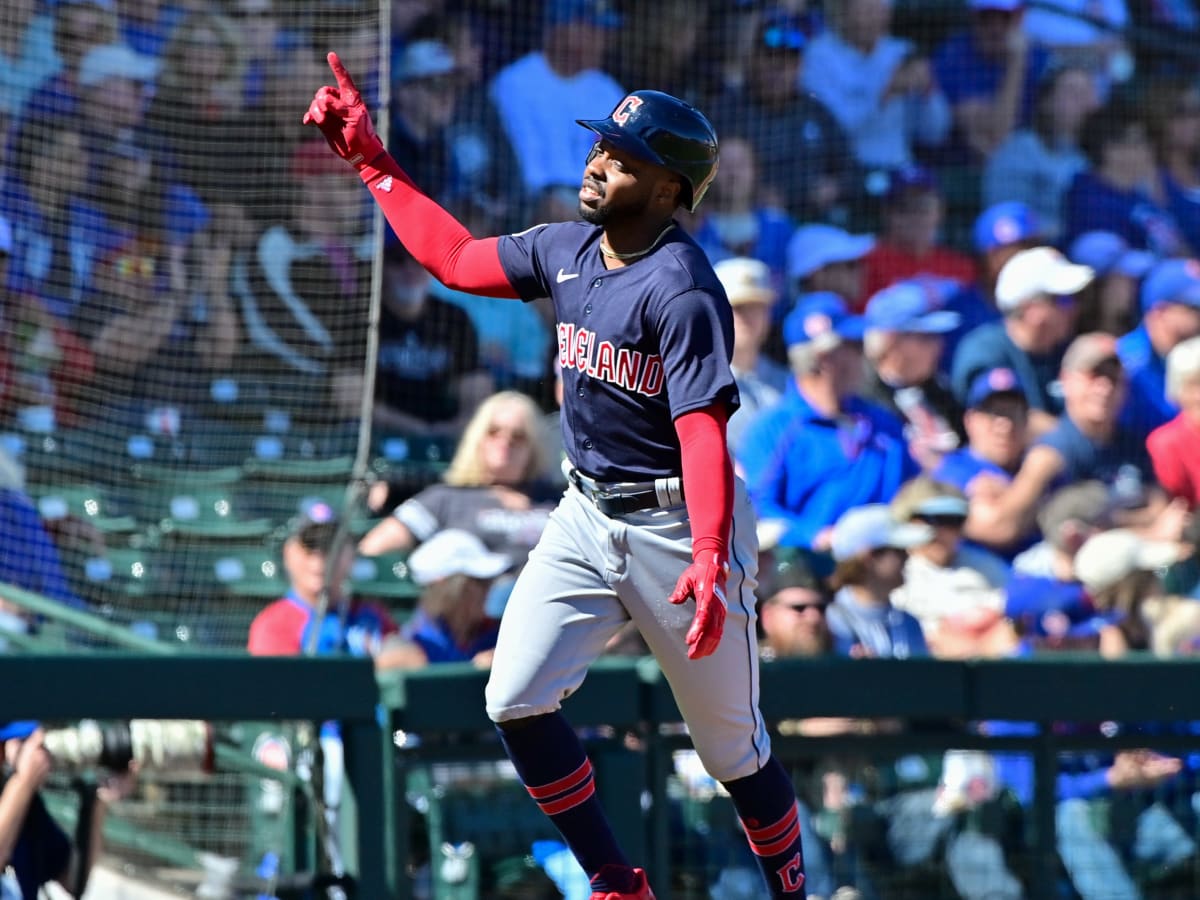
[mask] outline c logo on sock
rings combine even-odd
[[[776,871],[781,881],[783,893],[792,893],[800,891],[804,884],[805,878],[803,871],[803,861],[800,852],[796,852],[788,862]]]

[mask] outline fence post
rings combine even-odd
[[[389,742],[389,731],[378,721],[355,720],[344,723],[343,738],[346,750],[346,773],[354,789],[358,815],[357,828],[359,873],[358,896],[365,900],[395,896],[397,885],[392,820],[389,811],[390,800],[394,796],[391,789],[390,754],[386,752]]]

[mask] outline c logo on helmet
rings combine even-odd
[[[642,98],[632,95],[625,98],[617,107],[612,114],[611,118],[616,123],[623,126],[627,123],[629,116],[643,104]]]

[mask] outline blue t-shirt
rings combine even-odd
[[[1128,395],[1121,417],[1121,428],[1129,432],[1128,439],[1144,440],[1150,432],[1174,418],[1180,410],[1166,396],[1166,363],[1154,350],[1148,333],[1143,324],[1117,340],[1117,351],[1126,372],[1128,387]]]
[[[488,620],[467,646],[458,645],[445,622],[431,617],[419,608],[403,626],[401,635],[419,645],[425,653],[429,663],[469,662],[479,653],[495,647],[498,634],[499,620]]]
[[[848,656],[855,645],[861,645],[875,657],[900,659],[928,655],[928,650],[919,621],[909,613],[892,606],[869,606],[859,603],[848,587],[837,591],[834,601],[827,609],[828,626],[833,636],[836,653]]]
[[[1011,480],[1011,474],[996,464],[977,455],[968,448],[963,448],[944,455],[938,466],[932,474],[933,478],[940,482],[952,485],[965,493],[970,482],[981,473],[999,476],[1007,480]]]
[[[980,326],[964,337],[956,350],[952,366],[951,381],[956,398],[965,405],[967,394],[971,384],[977,376],[993,368],[1008,368],[1013,370],[1031,408],[1057,416],[1063,413],[1062,394],[1058,379],[1064,347],[1045,355],[1033,355],[1019,348],[1007,333],[1003,320]]]
[[[1119,234],[1133,247],[1148,250],[1162,257],[1178,256],[1185,252],[1186,246],[1181,230],[1171,213],[1138,190],[1123,191],[1103,181],[1090,171],[1083,171],[1076,175],[1064,199],[1064,233],[1061,245],[1067,246],[1082,233],[1094,230],[1110,231]]]
[[[1001,314],[991,301],[984,297],[978,285],[972,284],[957,291],[946,301],[945,308],[958,313],[960,317],[959,325],[943,337],[943,348],[939,363],[939,368],[949,376],[958,346],[965,337],[979,326],[987,323],[996,322],[1001,319]]]
[[[1131,493],[1137,493],[1136,487],[1143,487],[1154,483],[1153,469],[1144,441],[1136,440],[1118,430],[1110,441],[1102,443],[1085,436],[1069,417],[1063,416],[1056,427],[1036,441],[1034,445],[1043,445],[1056,449],[1063,461],[1063,468],[1055,480],[1053,489],[1084,480],[1099,480],[1109,485],[1116,485]],[[1130,485],[1131,481],[1139,482],[1138,486]]]
[[[30,499],[20,491],[0,488],[0,582],[9,583],[73,607],[81,608],[85,605],[71,590],[63,570],[57,548],[43,526],[37,510]]]
[[[751,500],[760,519],[778,519],[788,524],[780,541],[781,545],[810,547],[818,532],[834,523],[848,509],[867,503],[889,502],[904,482],[919,473],[904,440],[901,422],[881,408],[854,396],[845,401],[843,415],[834,421],[814,410],[792,380],[779,404],[760,413],[744,431],[738,456]]]
[[[599,247],[602,228],[581,221],[541,225],[499,239],[498,252],[508,280],[524,301],[551,297],[557,321],[558,356],[563,378],[562,428],[565,454],[579,470],[600,481],[639,482],[681,475],[680,447],[673,422],[679,415],[722,402],[730,414],[739,406],[738,392],[731,370],[733,323],[730,303],[704,252],[682,228],[673,226],[653,252],[625,267],[606,270]]]
[[[935,50],[932,61],[936,81],[952,107],[963,101],[978,98],[992,99],[998,94],[1005,72],[1005,61],[988,58],[980,54],[970,31],[960,31],[952,35]],[[1044,48],[1035,46],[1030,48],[1027,59],[1018,124],[1028,124],[1033,111],[1038,83],[1049,64],[1050,56]],[[973,153],[967,146],[961,134],[955,133],[943,153],[947,162],[956,163],[965,162],[973,158]]]

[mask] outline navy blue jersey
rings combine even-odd
[[[584,473],[602,481],[644,481],[681,474],[680,448],[673,421],[677,416],[721,401],[731,414],[740,402],[730,366],[734,338],[731,306],[704,253],[684,230],[676,226],[650,255],[624,267],[606,270],[599,248],[602,228],[581,221],[543,225],[499,239],[498,251],[503,268],[515,290],[527,301],[549,296],[554,303],[564,399],[561,419],[565,454]]]

